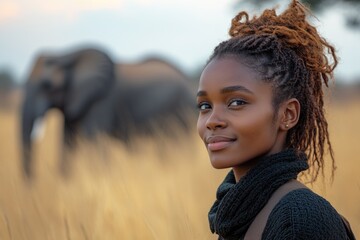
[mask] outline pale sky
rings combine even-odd
[[[59,1],[52,0],[0,0],[0,67],[10,67],[16,77],[21,81],[25,79],[35,55],[44,50],[62,51],[87,44],[100,46],[110,52],[114,60],[129,61],[135,61],[147,55],[155,55],[162,56],[176,64],[185,71],[191,71],[200,67],[206,60],[215,46],[221,41],[228,38],[227,33],[232,18],[237,12],[234,8],[234,1],[204,0],[66,0]],[[341,61],[336,73],[347,81],[351,81],[360,75],[360,68],[357,63],[360,58],[360,49],[357,45],[360,41],[360,31],[349,30],[344,26],[342,16],[336,11],[332,11],[323,16],[318,16],[320,21],[316,23],[323,35],[337,47]]]

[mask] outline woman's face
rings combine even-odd
[[[284,145],[284,138],[279,135],[280,130],[278,121],[279,117],[274,115],[274,109],[272,103],[273,93],[271,85],[260,80],[256,72],[247,67],[231,56],[218,59],[214,59],[207,65],[202,74],[200,79],[197,100],[200,113],[199,114],[197,125],[198,133],[204,142],[210,157],[211,163],[215,168],[224,168],[251,165],[251,160],[260,156],[272,154],[281,151]]]

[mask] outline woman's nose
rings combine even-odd
[[[228,125],[227,124],[222,114],[218,112],[213,110],[209,118],[207,119],[206,124],[207,129],[212,130],[214,130],[220,128],[224,128]]]

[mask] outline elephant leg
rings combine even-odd
[[[68,178],[70,174],[71,168],[71,152],[75,149],[76,145],[76,128],[74,123],[70,123],[65,121],[64,132],[62,149],[60,159],[59,165],[60,173],[64,178]]]
[[[27,181],[30,180],[33,174],[32,167],[32,162],[33,160],[31,155],[31,151],[28,149],[31,149],[31,146],[25,146],[23,152],[23,168],[24,176],[25,176]]]
[[[61,176],[65,179],[68,179],[71,173],[71,170],[70,157],[71,159],[68,148],[64,145],[61,154],[60,162],[59,167]]]

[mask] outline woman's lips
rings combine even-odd
[[[209,151],[218,151],[226,148],[233,143],[236,139],[228,137],[222,136],[211,136],[212,137],[208,137],[206,140],[207,147]]]

